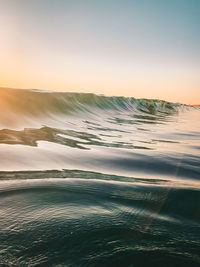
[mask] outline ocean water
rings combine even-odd
[[[200,108],[162,101],[119,97],[108,97],[90,94],[45,92],[36,90],[18,90],[0,88],[0,266],[147,266],[200,266],[200,119]]]

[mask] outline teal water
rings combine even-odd
[[[107,97],[90,94],[45,92],[36,90],[18,90],[1,88],[0,93],[0,266],[200,266],[200,260],[200,149],[200,109],[176,103],[171,103],[163,101],[120,97]]]

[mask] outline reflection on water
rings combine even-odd
[[[132,98],[99,96],[90,94],[56,93],[21,90],[0,89],[0,263],[3,266],[200,266],[199,249],[200,212],[199,208],[200,196],[200,113],[199,109],[157,100],[139,100]]]
[[[76,179],[48,179],[32,180],[0,182],[1,190],[1,248],[0,254],[5,264],[11,262],[15,265],[39,265],[86,266],[129,266],[134,263],[138,266],[146,266],[146,260],[150,266],[166,266],[170,264],[174,266],[198,266],[199,260],[199,239],[197,234],[199,230],[199,218],[197,213],[199,197],[199,191],[192,189],[176,189],[161,186],[156,187],[143,186],[132,183],[126,183],[107,181]]]
[[[88,145],[92,145],[110,147],[115,147],[133,149],[149,149],[151,148],[140,146],[134,146],[133,144],[125,142],[105,142],[98,136],[93,135],[95,134],[90,134],[82,132],[78,132],[70,130],[64,130],[56,129],[48,127],[43,127],[39,129],[25,129],[21,131],[18,131],[6,129],[0,130],[0,143],[9,144],[19,144],[33,146],[37,146],[37,141],[45,141],[52,142],[63,145],[76,148],[83,149],[89,149]],[[84,144],[87,145],[88,146],[84,146]]]

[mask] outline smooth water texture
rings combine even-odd
[[[0,90],[0,266],[200,266],[200,205],[200,109],[175,103],[169,103],[164,101],[117,97],[108,97],[92,94],[48,92],[33,90],[1,89]]]

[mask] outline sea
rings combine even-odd
[[[157,267],[193,267],[200,266],[200,108],[178,103],[172,103],[156,99],[137,99],[133,97],[111,97],[86,93],[54,92],[49,91],[0,88],[0,266],[72,266]]]

